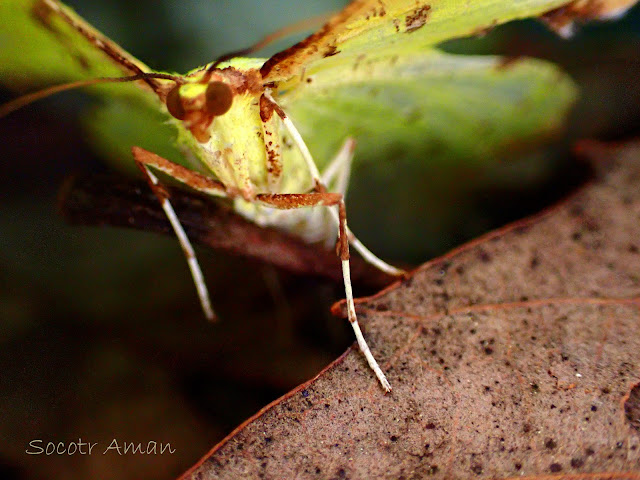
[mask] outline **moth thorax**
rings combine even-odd
[[[169,91],[166,98],[166,105],[170,114],[177,119],[182,121],[200,143],[206,143],[210,138],[208,128],[215,117],[225,114],[232,106],[234,94],[233,88],[226,83],[215,79],[205,84],[197,83],[178,84]]]

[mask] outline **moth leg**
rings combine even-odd
[[[269,93],[265,92],[262,96],[272,103],[270,107],[273,111],[277,112],[299,149],[306,163],[315,185],[316,189],[321,192],[326,191],[326,187],[322,181],[321,176],[308,148],[297,129],[281,108],[277,105],[275,101]],[[366,261],[380,270],[394,276],[403,276],[406,272],[391,265],[383,261],[374,254],[355,236],[351,230],[347,227],[346,232],[348,240]],[[339,212],[332,208],[329,211],[335,223],[340,225]]]
[[[351,169],[356,142],[353,138],[349,137],[345,141],[339,151],[321,174],[321,183],[335,192],[341,193],[345,200],[350,177]]]
[[[286,210],[306,207],[325,206],[333,210],[334,205],[338,207],[339,223],[337,250],[338,255],[341,261],[347,306],[348,318],[354,331],[358,344],[370,367],[376,375],[382,386],[387,392],[391,391],[391,387],[382,370],[375,359],[363,335],[358,323],[353,296],[351,281],[349,258],[349,240],[347,236],[347,230],[346,207],[341,193],[318,192],[317,193],[295,194],[261,194],[256,196],[257,201],[270,207]]]
[[[86,39],[92,47],[100,51],[127,74],[132,75],[140,75],[148,72],[148,68],[108,38],[99,32],[67,7],[54,0],[41,0],[33,2],[32,14],[36,20],[43,24],[46,29],[56,34],[60,33],[52,19],[61,19]],[[63,35],[58,35],[60,39],[70,51],[76,51],[75,55],[81,65],[85,62],[84,55],[78,47]],[[159,93],[162,89],[162,83],[152,78],[141,79],[155,92]]]
[[[325,186],[328,191],[336,192],[342,194],[344,200],[346,200],[346,195],[348,187],[354,150],[356,145],[355,139],[348,137],[338,152],[321,174],[321,183]],[[332,244],[332,240],[330,236],[325,237],[325,244],[326,248],[330,248]],[[334,222],[334,217],[331,216],[334,209],[330,209],[327,213],[330,217],[328,222]],[[328,220],[323,216],[323,223]]]
[[[168,194],[160,184],[158,179],[151,171],[149,167],[159,170],[184,183],[206,193],[222,196],[227,195],[222,184],[171,162],[153,153],[138,147],[133,147],[132,151],[137,165],[140,169],[155,195],[158,199],[179,241],[187,261],[197,292],[202,308],[207,319],[211,321],[215,320],[216,316],[212,308],[209,293],[200,267],[193,248],[169,200]]]

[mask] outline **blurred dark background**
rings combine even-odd
[[[268,265],[201,248],[198,252],[221,322],[211,326],[202,316],[182,253],[175,238],[126,229],[68,226],[56,212],[58,190],[68,175],[107,170],[85,140],[76,118],[85,101],[80,94],[38,103],[0,120],[2,202],[0,208],[0,477],[8,479],[59,478],[175,478],[246,418],[299,383],[311,378],[354,341],[348,324],[329,315],[329,306],[343,295],[341,285],[319,279],[294,276]],[[483,38],[450,42],[443,48],[452,52],[523,54],[549,59],[563,67],[581,87],[581,99],[572,112],[566,136],[552,145],[486,169],[442,174],[451,180],[421,198],[413,198],[402,212],[385,212],[366,192],[368,172],[355,170],[356,186],[349,205],[351,226],[365,243],[390,260],[406,264],[418,264],[488,230],[538,210],[561,198],[590,176],[587,168],[569,152],[572,142],[580,138],[619,140],[637,137],[640,126],[640,9],[636,8],[621,21],[585,26],[571,40],[561,40],[537,22],[521,22],[496,29]],[[286,1],[180,2],[140,0],[134,9],[128,1],[68,1],[88,20],[152,67],[183,72],[229,51],[248,46],[265,35],[295,21],[340,8],[342,1],[302,2],[294,8]],[[31,456],[24,454],[29,440],[72,442],[81,438],[105,448],[114,438],[121,442],[170,442],[176,453],[162,456],[73,455]],[[396,239],[379,233],[390,230],[387,218],[404,219],[420,240]],[[279,42],[261,54],[267,56],[287,45]],[[374,293],[356,285],[356,295]],[[12,93],[2,91],[1,102],[12,98]],[[403,242],[418,246],[405,250]]]

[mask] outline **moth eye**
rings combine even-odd
[[[180,85],[177,85],[171,89],[167,95],[166,100],[166,105],[168,110],[171,115],[177,119],[182,120],[185,118],[186,114],[180,95]]]
[[[206,108],[207,112],[215,116],[220,116],[227,112],[231,107],[233,99],[233,92],[230,86],[223,82],[215,81],[217,82],[211,82],[207,87],[205,96],[206,100]]]

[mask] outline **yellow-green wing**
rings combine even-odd
[[[265,63],[261,70],[267,82],[284,82],[301,77],[305,71],[318,63],[332,64],[335,59],[342,56],[350,57],[349,61],[355,61],[359,56],[383,48],[389,48],[399,53],[404,53],[409,49],[428,47],[450,39],[471,35],[512,20],[539,16],[547,12],[554,11],[557,27],[563,27],[559,19],[564,18],[568,21],[580,14],[582,18],[610,15],[628,8],[636,0],[618,0],[605,2],[592,0],[571,1],[563,0],[445,0],[418,1],[413,0],[354,0],[344,9],[336,15],[321,29],[309,37],[288,49],[275,55]]]
[[[421,258],[426,248],[421,240],[441,238],[439,232],[474,232],[487,227],[481,223],[474,225],[451,225],[456,210],[470,207],[460,200],[465,189],[491,184],[492,175],[500,175],[500,183],[515,189],[518,182],[529,182],[543,174],[548,166],[544,156],[531,157],[531,162],[518,162],[522,157],[544,147],[554,135],[562,132],[563,120],[577,93],[572,81],[556,67],[540,60],[520,59],[509,62],[499,58],[449,55],[434,50],[418,54],[399,56],[369,56],[367,60],[355,65],[318,71],[305,78],[304,87],[282,92],[278,100],[300,131],[319,165],[326,165],[347,136],[356,137],[357,144],[348,197],[352,229],[361,232],[377,232],[368,237],[361,233],[367,245],[390,256],[399,250],[408,257]]]
[[[0,10],[0,71],[2,82],[15,88],[23,86],[30,88],[37,84],[49,86],[53,84],[86,78],[109,77],[118,77],[151,71],[143,63],[133,57],[78,16],[74,11],[55,0],[3,0]]]
[[[497,57],[452,55],[433,50],[405,55],[375,53],[355,64],[334,64],[332,69],[310,70],[303,85],[289,91],[281,90],[278,100],[300,130],[317,162],[322,166],[333,156],[346,136],[354,136],[358,142],[357,157],[358,163],[373,161],[377,170],[384,171],[403,158],[411,158],[426,164],[444,162],[485,163],[510,152],[515,148],[547,141],[550,136],[560,131],[568,109],[576,98],[576,90],[571,80],[557,68],[547,62],[531,59],[520,59],[510,62]]]
[[[121,77],[151,71],[148,67],[89,25],[69,8],[54,0],[3,0],[0,4],[0,83],[11,89],[22,92],[78,80],[102,77]],[[182,157],[174,148],[170,139],[175,136],[175,129],[166,124],[168,117],[164,112],[153,90],[160,81],[150,80],[131,83],[105,84],[95,85],[86,90],[103,101],[90,112],[86,126],[95,143],[104,150],[107,158],[117,158],[120,165],[132,166],[130,150],[132,145],[138,145],[178,161]]]

